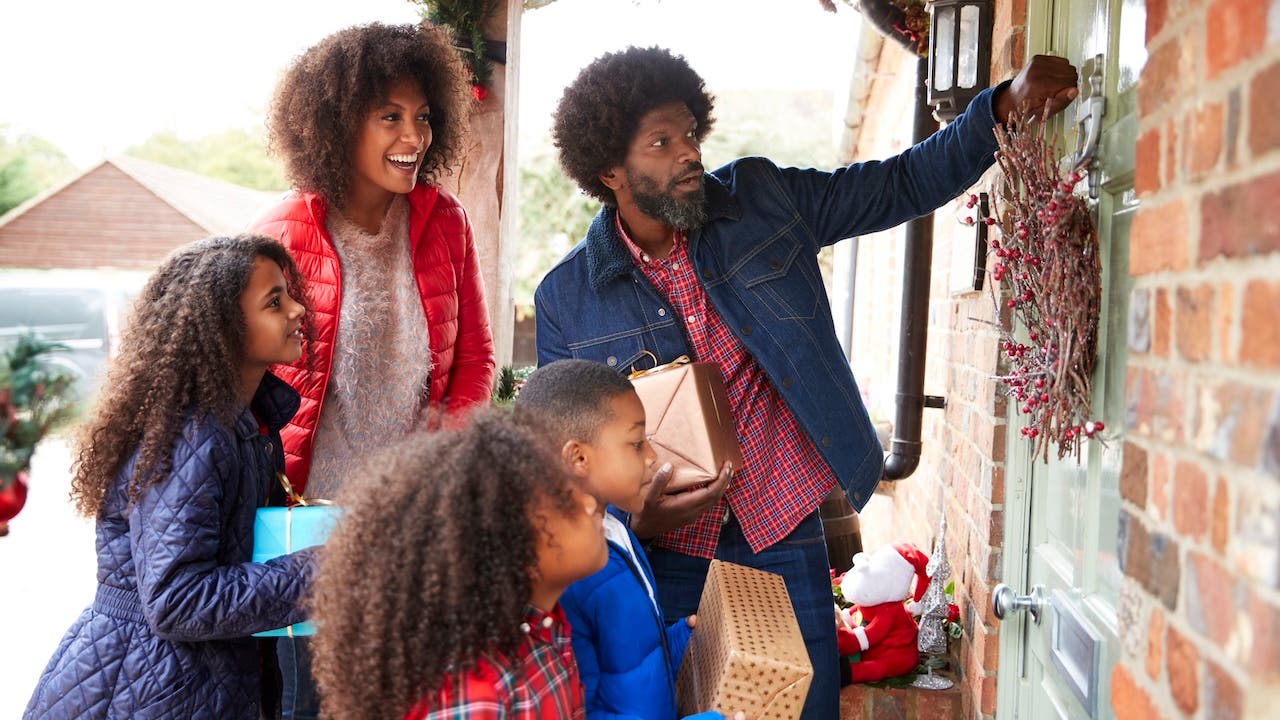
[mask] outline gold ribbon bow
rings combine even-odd
[[[642,350],[641,354],[651,357],[655,363],[655,367],[645,370],[641,370],[637,371],[633,365],[628,378],[632,380],[683,365],[689,364],[692,362],[688,355],[681,355],[674,360],[665,364],[657,365],[658,359],[654,354],[646,350]]]
[[[308,499],[295,491],[287,477],[283,472],[277,472],[277,477],[282,486],[291,505],[311,506],[314,505],[333,505],[331,501],[323,499]]]

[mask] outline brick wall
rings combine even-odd
[[[1131,302],[1121,548],[1126,578],[1121,611],[1138,621],[1122,628],[1123,659],[1112,673],[1112,705],[1119,718],[1210,718],[1275,717],[1274,701],[1280,684],[1280,328],[1280,211],[1280,48],[1280,6],[1266,0],[1147,0],[1148,59],[1138,86],[1140,120],[1135,183],[1142,203],[1131,233]]]
[[[1138,87],[1140,124],[1135,182],[1142,204],[1131,233],[1130,271],[1135,281],[1130,303],[1120,549],[1125,576],[1120,605],[1122,660],[1111,672],[1112,709],[1118,718],[1208,718],[1273,717],[1280,698],[1280,321],[1280,0],[1147,0],[1148,59]],[[1005,429],[1003,400],[990,378],[998,366],[997,336],[986,323],[998,313],[987,294],[952,294],[964,269],[954,264],[952,251],[973,245],[972,230],[959,225],[960,205],[956,202],[936,213],[926,392],[948,396],[946,410],[925,410],[923,461],[913,477],[882,489],[861,516],[866,548],[903,538],[930,550],[941,507],[947,513],[950,556],[967,632],[957,651],[963,669],[966,717],[994,718],[998,627],[989,609],[991,588],[999,582],[1003,560]],[[860,241],[854,324],[854,369],[879,417],[892,418],[902,237],[899,229]],[[895,45],[887,44],[866,116],[886,121],[863,132],[855,158],[878,158],[897,152],[908,141],[909,123],[896,115],[910,101],[911,65]],[[992,80],[1008,78],[1024,59],[1026,2],[997,2]]]
[[[925,392],[947,396],[946,410],[925,410],[921,465],[909,479],[885,484],[861,515],[864,546],[870,549],[904,538],[931,552],[942,507],[947,514],[949,556],[966,635],[953,650],[960,664],[965,718],[995,716],[998,625],[990,610],[990,590],[999,582],[1003,560],[1005,427],[1005,402],[991,377],[999,372],[999,337],[990,323],[1001,319],[989,292],[954,293],[973,273],[973,266],[952,259],[974,254],[974,229],[960,224],[960,218],[970,213],[957,201],[936,212]],[[893,416],[901,277],[902,229],[866,237],[860,241],[854,319],[854,371],[869,397],[873,414],[890,420]],[[866,117],[880,124],[867,124],[853,159],[882,158],[909,146],[914,60],[892,43],[886,43]],[[994,37],[1001,38],[993,52],[993,79],[1003,80],[1021,66],[1025,45],[1026,2],[997,3]]]

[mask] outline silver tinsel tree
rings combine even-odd
[[[948,616],[948,602],[945,592],[946,582],[951,574],[945,543],[946,520],[942,512],[938,535],[926,571],[931,579],[922,600],[922,609],[917,642],[919,652],[930,656],[927,675],[918,677],[912,685],[932,689],[945,689],[952,686],[951,680],[932,675],[934,657],[944,655],[947,650],[948,635],[943,626]]]

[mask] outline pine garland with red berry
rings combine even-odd
[[[884,36],[897,42],[921,57],[927,57],[929,50],[929,27],[930,19],[925,0],[843,0],[844,3],[855,8]],[[836,12],[835,0],[819,0],[820,5],[829,12]]]
[[[0,489],[7,487],[17,474],[28,469],[35,447],[49,431],[71,416],[75,408],[72,393],[73,376],[68,372],[43,362],[46,356],[63,348],[63,346],[41,340],[30,334],[19,336],[15,345],[6,352],[0,354]]]
[[[1032,458],[1042,454],[1046,461],[1050,445],[1056,443],[1059,460],[1073,453],[1079,462],[1082,444],[1105,429],[1104,423],[1091,418],[1092,378],[1096,363],[1101,294],[1101,265],[1098,235],[1086,199],[1075,193],[1075,187],[1087,174],[1082,165],[1063,172],[1058,169],[1059,137],[1046,137],[1046,117],[1028,113],[994,129],[999,147],[996,157],[1001,172],[995,183],[993,215],[985,218],[965,217],[965,223],[984,222],[999,231],[1000,239],[992,239],[990,252],[996,257],[990,272],[997,313],[1008,309],[1007,321],[1001,325],[1001,347],[1009,370],[999,378],[1027,423],[1019,432],[1033,443]],[[1014,320],[1026,330],[1026,344],[1014,335]],[[977,199],[971,195],[966,206],[973,208]]]
[[[501,0],[409,0],[424,7],[424,16],[434,25],[447,26],[453,31],[455,45],[472,74],[472,96],[478,101],[483,101],[487,96],[492,78],[493,66],[488,45],[483,33],[484,27],[497,11]]]

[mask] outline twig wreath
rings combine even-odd
[[[993,188],[993,215],[983,218],[965,217],[965,224],[983,222],[998,229],[1001,238],[992,240],[989,251],[996,256],[990,272],[992,295],[1000,322],[1001,348],[1008,362],[1008,373],[997,376],[1027,422],[1019,432],[1033,443],[1032,457],[1042,455],[1047,462],[1050,445],[1056,443],[1058,459],[1074,454],[1078,462],[1083,443],[1104,429],[1104,424],[1091,418],[1092,378],[1095,367],[1101,297],[1101,268],[1097,232],[1086,200],[1073,191],[1087,173],[1082,165],[1063,172],[1058,169],[1059,137],[1046,137],[1046,117],[1028,113],[994,129],[999,147],[996,156],[1000,171]],[[1026,329],[1026,344],[1014,336],[1014,327],[1019,324]],[[966,207],[973,208],[978,198],[971,195]]]

